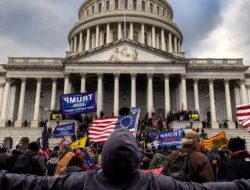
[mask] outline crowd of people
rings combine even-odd
[[[228,147],[221,150],[215,147],[208,151],[202,144],[201,139],[202,135],[192,130],[187,132],[182,140],[182,148],[177,149],[175,146],[164,146],[155,143],[160,133],[167,131],[173,131],[168,124],[168,119],[164,118],[158,118],[153,114],[152,118],[145,117],[139,120],[138,128],[136,138],[125,130],[116,130],[104,145],[88,141],[85,148],[79,148],[72,150],[70,145],[74,139],[64,138],[59,142],[57,146],[46,155],[41,151],[39,142],[30,142],[27,151],[21,151],[17,145],[16,149],[8,150],[2,146],[0,150],[0,170],[5,170],[0,173],[0,189],[7,185],[14,189],[24,184],[29,185],[34,188],[39,185],[56,190],[60,186],[65,185],[62,189],[67,189],[66,181],[79,189],[89,183],[90,189],[123,189],[122,187],[127,187],[125,189],[149,189],[145,186],[151,187],[151,189],[163,189],[164,185],[170,189],[198,189],[215,188],[222,189],[226,187],[233,189],[250,189],[250,182],[242,180],[235,183],[215,183],[200,185],[200,183],[213,182],[230,181],[242,179],[250,179],[250,156],[246,149],[245,140],[239,137],[230,139],[228,143]],[[80,124],[77,131],[78,139],[82,137],[88,136],[88,129],[92,122],[93,118],[85,116],[80,118]],[[47,176],[46,178],[35,178],[16,174],[32,174],[38,176]],[[59,178],[50,178],[49,176],[62,176]],[[20,182],[11,183],[15,178]],[[198,182],[190,184],[178,182]],[[82,181],[77,183],[81,177]],[[163,176],[172,176],[172,178]]]

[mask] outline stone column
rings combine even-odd
[[[4,89],[4,83],[0,83],[0,113],[1,115],[1,111],[2,107],[1,108],[2,104],[2,100]]]
[[[131,21],[130,25],[130,29],[129,38],[131,40],[133,40],[133,23]]]
[[[83,42],[82,39],[83,41],[83,36],[82,32],[80,32],[79,37],[79,41],[78,52],[83,52]]]
[[[170,31],[169,30],[168,43],[168,52],[171,53],[173,52],[172,41],[172,35]]]
[[[228,128],[231,129],[235,129],[235,123],[233,122],[232,115],[232,107],[231,103],[230,90],[229,82],[231,82],[227,79],[224,80],[225,90],[226,102],[227,118],[228,122],[227,120]]]
[[[174,40],[174,52],[177,53],[178,52],[177,43],[177,37],[175,35]]]
[[[99,73],[98,76],[97,96],[97,116],[100,117],[101,110],[102,112],[103,110],[103,74],[101,73]]]
[[[164,75],[165,83],[165,116],[167,116],[167,115],[170,110],[170,95],[169,80],[169,73],[165,73]]]
[[[19,102],[18,112],[18,116],[17,121],[16,121],[14,126],[17,127],[22,127],[23,117],[24,106],[25,96],[26,80],[26,78],[22,78],[21,81],[21,88]]]
[[[219,127],[216,116],[216,109],[215,105],[214,90],[213,84],[214,80],[213,79],[209,79],[209,90],[210,102],[210,106],[211,122],[211,127],[214,129],[218,129]]]
[[[115,73],[114,76],[114,116],[118,116],[119,114],[119,78],[120,74],[119,73]]]
[[[99,45],[99,26],[96,26],[96,38],[95,47],[98,47]]]
[[[164,33],[164,29],[162,27],[161,32],[161,50],[166,51],[165,37]]]
[[[32,122],[31,123],[31,127],[38,127],[39,125],[39,114],[40,104],[41,88],[42,80],[41,78],[37,78],[37,82],[36,95],[35,102],[34,113],[34,117]]]
[[[110,39],[110,25],[111,24],[107,23],[106,28],[106,43],[110,43],[111,42]]]
[[[145,34],[144,28],[144,24],[141,24],[141,43],[144,44],[145,44],[145,37],[144,32]]]
[[[154,47],[156,47],[155,40],[155,26],[152,26],[152,47],[156,48]]]
[[[182,41],[178,40],[178,52],[181,52],[181,42]]]
[[[80,92],[82,93],[86,92],[86,73],[81,73],[81,88]]]
[[[181,80],[182,94],[182,100],[183,110],[187,110],[187,99],[186,84],[186,75],[181,75]]]
[[[10,82],[11,84],[10,78],[6,78],[6,80],[3,94],[2,105],[1,114],[0,127],[5,127],[6,118],[7,112],[7,107],[9,96],[10,86]]]
[[[71,39],[70,44],[70,51],[73,52],[74,48],[74,41],[75,40]]]
[[[122,39],[122,32],[121,27],[121,23],[118,23],[118,40]]]
[[[65,74],[64,85],[64,94],[67,94],[69,91],[69,80],[70,74],[68,73]]]
[[[52,87],[51,102],[51,110],[56,110],[56,98],[57,84],[57,78],[52,78]]]
[[[152,73],[148,73],[147,76],[148,76],[148,80],[147,93],[148,98],[147,105],[147,110],[149,118],[153,117],[152,116],[153,106],[153,75]]]
[[[248,103],[250,103],[250,85],[249,84],[245,85],[247,86],[247,91],[248,99]],[[0,95],[1,97],[1,92]]]
[[[74,52],[77,52],[77,36],[75,34],[74,39]]]
[[[87,33],[86,40],[85,51],[88,51],[90,48],[90,30],[91,29],[87,28]]]
[[[131,108],[134,107],[136,107],[136,75],[137,74],[133,73],[131,75]]]
[[[196,112],[197,110],[200,115],[199,104],[199,95],[198,84],[199,80],[197,79],[193,79],[193,83],[194,97],[194,107]]]
[[[241,97],[241,102],[242,104],[246,104],[247,102],[247,95],[246,91],[245,80],[240,80],[240,87],[241,91],[240,89]]]

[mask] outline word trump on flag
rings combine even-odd
[[[85,93],[69,94],[65,94],[60,97],[60,100],[61,110],[64,115],[72,115],[82,113],[95,112],[96,110],[96,103],[95,92],[90,92],[92,93]]]

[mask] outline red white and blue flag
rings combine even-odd
[[[120,0],[120,2],[123,8],[125,7],[126,0]]]
[[[49,159],[49,139],[48,141],[49,137],[47,127],[47,123],[45,123],[44,128],[42,134],[42,140],[41,147],[39,151],[39,154],[45,157],[47,158],[45,159]]]
[[[248,132],[250,132],[250,104],[242,104],[244,105],[239,105],[237,106],[237,110],[236,115],[239,122],[243,127],[247,128]]]
[[[139,109],[135,109],[135,111],[132,111],[132,114],[124,116],[115,117],[99,118],[93,121],[92,125],[89,129],[89,137],[90,141],[96,142],[98,143],[102,143],[106,142],[109,136],[115,129],[124,128],[128,129],[134,136],[136,135],[137,125],[138,125],[139,113],[140,113]]]

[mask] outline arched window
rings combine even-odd
[[[137,9],[137,0],[133,0],[133,8],[134,10]]]
[[[162,13],[164,17],[165,15],[165,10],[163,8]]]
[[[89,16],[89,8],[87,11],[87,16]]]
[[[139,32],[135,31],[133,33],[133,41],[139,42],[137,41],[139,41],[138,38],[138,33]]]
[[[118,33],[119,32],[115,31],[113,33],[113,42],[118,41]]]
[[[102,10],[102,3],[100,2],[98,6],[98,12],[100,13]]]
[[[92,9],[92,14],[94,14],[95,10],[95,6],[93,4]]]
[[[158,5],[157,7],[157,13],[159,16],[160,13],[160,9]]]
[[[150,3],[150,12],[153,12],[153,3]]]
[[[109,11],[110,9],[110,1],[107,1],[106,4],[106,11]]]
[[[142,1],[142,10],[145,11],[145,1]]]
[[[145,31],[144,36],[144,42],[147,46],[148,44],[147,33]]]
[[[115,0],[115,10],[117,10],[119,6],[119,0]]]
[[[107,36],[105,31],[104,36],[103,40],[104,38],[104,44],[106,44],[107,40],[106,36]]]

